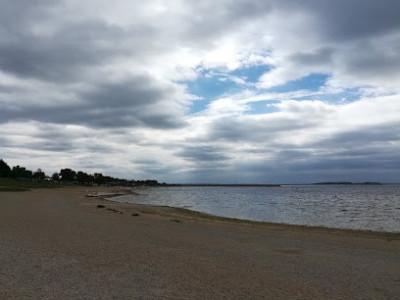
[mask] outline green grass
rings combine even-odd
[[[11,178],[0,178],[0,192],[3,191],[25,191],[36,188],[51,188],[59,186],[59,184],[49,181],[27,181],[19,180]]]

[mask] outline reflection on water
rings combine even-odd
[[[118,197],[118,201],[157,205],[162,205],[185,208],[220,216],[259,221],[302,225],[321,226],[336,228],[358,229],[391,232],[400,232],[400,185],[285,185],[281,187],[165,187],[151,188],[138,190],[139,195],[131,195]]]

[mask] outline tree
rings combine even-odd
[[[76,176],[76,172],[71,169],[67,168],[68,169],[61,169],[60,174],[62,180],[65,181],[74,181]]]
[[[33,172],[30,170],[28,170],[24,168],[25,169],[23,175],[24,178],[32,179],[33,175]]]
[[[11,169],[6,162],[4,162],[1,158],[0,161],[0,177],[10,177],[12,175],[11,170]]]
[[[33,175],[32,171],[28,170],[24,167],[20,167],[19,165],[13,167],[11,173],[12,171],[12,177],[17,178],[24,178],[31,179]]]
[[[94,173],[94,182],[98,184],[103,184],[105,183],[105,179],[103,175],[101,174],[103,173]]]
[[[53,172],[52,179],[54,181],[59,181],[60,177],[59,179],[59,175],[56,171],[54,174]]]
[[[76,176],[76,180],[80,183],[82,184],[86,183],[90,183],[93,182],[94,178],[93,176],[81,171],[79,171]]]
[[[34,174],[33,172],[33,178],[37,180],[44,180],[46,176],[44,172],[39,168]]]
[[[25,168],[19,166],[19,165],[12,167],[12,177],[16,178],[23,177],[23,173],[25,170]]]

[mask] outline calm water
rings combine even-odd
[[[132,195],[117,197],[118,201],[155,205],[162,205],[186,208],[192,210],[220,216],[259,221],[338,228],[357,229],[390,232],[400,232],[400,185],[287,185],[280,187],[164,187],[141,189],[136,191],[141,195]]]

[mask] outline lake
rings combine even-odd
[[[126,195],[112,199],[117,201],[151,205],[159,205],[185,208],[190,210],[202,212],[218,216],[258,221],[278,223],[336,228],[368,230],[384,232],[400,232],[400,185],[283,185],[279,187],[243,186],[185,186],[142,188],[135,189],[136,195]]]

